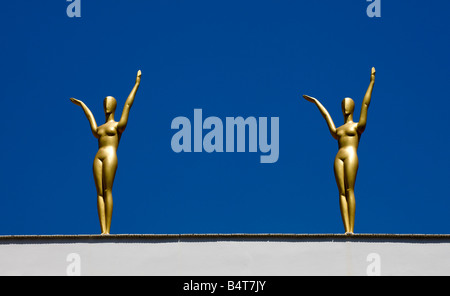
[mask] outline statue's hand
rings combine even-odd
[[[371,81],[375,81],[375,76],[376,72],[375,67],[372,67],[371,74]]]
[[[141,76],[142,72],[141,74],[141,70],[139,70],[137,74],[136,81],[137,84],[140,84]]]
[[[81,101],[74,98],[70,98],[71,102],[75,104],[76,105],[81,106],[82,102]]]
[[[315,103],[316,103],[317,100],[316,99],[312,97],[307,95],[303,95],[303,98],[310,102]]]

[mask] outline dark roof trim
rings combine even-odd
[[[349,241],[380,242],[416,242],[421,243],[446,242],[450,242],[450,234],[355,234],[351,235],[339,234],[128,234],[94,235],[86,234],[84,235],[16,235],[0,236],[0,244],[11,243],[69,243],[86,242],[90,243],[113,242],[142,243],[175,242],[179,242],[183,241],[188,242],[216,241]]]

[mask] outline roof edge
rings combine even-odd
[[[259,233],[252,234],[246,233],[240,233],[196,234],[119,234],[103,235],[95,234],[63,235],[59,234],[53,235],[8,235],[0,236],[0,242],[17,241],[58,241],[62,240],[75,241],[85,240],[94,241],[109,241],[132,240],[146,241],[171,240],[308,240],[310,239],[315,240],[319,239],[328,240],[369,240],[387,240],[391,241],[402,240],[412,240],[433,241],[450,240],[450,234],[368,234],[354,234],[350,235],[342,234],[319,234]]]

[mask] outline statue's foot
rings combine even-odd
[[[351,232],[345,232],[345,235],[353,235],[355,233]]]

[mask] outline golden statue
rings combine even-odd
[[[94,159],[93,168],[93,172],[97,195],[97,206],[101,229],[101,234],[109,234],[110,230],[113,206],[112,189],[118,162],[117,157],[117,150],[121,136],[127,125],[130,109],[134,101],[135,96],[140,84],[141,76],[140,69],[137,74],[135,86],[134,86],[125,103],[121,118],[119,122],[114,121],[115,110],[117,103],[114,97],[109,96],[105,98],[103,103],[106,120],[105,124],[98,127],[92,113],[82,101],[73,98],[69,99],[76,105],[81,106],[90,124],[93,135],[98,139],[98,151]]]
[[[354,191],[355,183],[358,167],[358,161],[357,150],[361,136],[365,129],[367,118],[367,113],[375,81],[375,68],[372,68],[371,73],[370,83],[363,100],[359,122],[353,122],[354,101],[350,98],[345,98],[342,102],[342,110],[344,117],[344,125],[336,128],[330,115],[321,103],[315,98],[305,95],[302,96],[310,102],[315,103],[327,123],[332,136],[337,140],[339,149],[334,162],[334,172],[339,192],[340,208],[342,218],[346,234],[353,234],[354,230],[355,212],[355,196]]]

